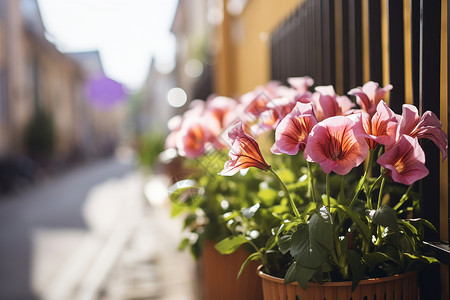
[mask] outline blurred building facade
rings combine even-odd
[[[174,72],[164,73],[157,69],[153,60],[151,64],[149,72],[139,96],[139,103],[137,108],[136,106],[135,128],[137,133],[142,134],[148,132],[157,132],[166,135],[168,131],[167,124],[167,120],[175,114],[175,109],[168,104],[167,99],[167,95],[170,89],[176,86],[175,74]]]
[[[80,156],[95,156],[104,151],[106,145],[119,141],[127,109],[122,105],[111,107],[107,110],[102,110],[95,107],[86,99],[85,82],[94,71],[104,73],[97,53],[89,56],[77,55],[70,55],[62,53],[48,40],[36,0],[21,0],[19,1],[0,1],[0,158],[6,156],[22,156],[27,155],[25,138],[27,125],[37,112],[45,112],[52,121],[55,139],[53,154],[53,159],[67,161]],[[98,59],[97,64],[92,63],[92,58]]]
[[[171,30],[176,38],[176,65],[174,71],[177,85],[187,92],[188,100],[199,99],[205,99],[213,92],[212,88],[213,76],[211,66],[213,62],[212,50],[216,48],[213,37],[213,29],[208,22],[208,18],[214,18],[208,15],[209,8],[215,5],[214,1],[196,0],[188,0],[184,1],[179,1],[172,25]]]
[[[58,51],[53,44],[49,43],[45,37],[45,30],[41,20],[37,3],[31,0],[23,1],[0,1],[1,38],[0,43],[2,50],[0,59],[1,89],[0,131],[1,137],[0,150],[3,154],[12,152],[24,154],[24,131],[27,123],[38,109],[49,113],[52,117],[55,130],[55,134],[58,138],[55,147],[56,153],[61,156],[69,156],[79,141],[79,134],[77,125],[76,103],[82,100],[82,94],[79,92],[83,83],[83,75],[77,64],[72,60]]]

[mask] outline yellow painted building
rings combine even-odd
[[[288,0],[284,1],[270,0],[252,0],[248,1],[240,1],[246,4],[239,13],[231,14],[226,1],[222,1],[223,21],[216,29],[216,34],[217,42],[220,46],[217,51],[217,57],[214,76],[215,78],[215,90],[219,95],[233,96],[237,96],[249,91],[258,85],[262,85],[266,83],[271,79],[270,60],[270,45],[269,40],[271,32],[297,7],[304,1],[302,0]]]

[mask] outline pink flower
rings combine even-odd
[[[385,145],[389,147],[395,143],[398,120],[397,115],[387,106],[385,102],[381,100],[377,107],[377,112],[371,117],[368,113],[364,112],[361,113],[363,129],[368,135],[367,142],[370,149],[376,149],[379,144]]]
[[[343,175],[347,174],[353,168],[361,164],[366,158],[368,151],[368,147],[364,137],[365,133],[361,131],[362,126],[349,117],[341,116],[335,116],[327,119],[317,124],[312,130],[309,136],[304,153],[304,157],[311,162],[317,162],[321,167],[324,172],[328,174],[332,171],[338,174]]]
[[[241,109],[245,114],[249,114],[258,117],[262,113],[268,109],[266,106],[269,101],[270,101],[272,94],[266,90],[261,88],[254,91],[249,92],[241,96],[240,100],[242,108]]]
[[[262,133],[273,129],[277,127],[277,126],[281,120],[285,116],[291,111],[295,104],[288,99],[283,97],[284,98],[275,98],[266,104],[267,110],[261,113],[259,116],[257,123],[252,126],[251,129],[252,134],[258,135]]]
[[[406,135],[402,135],[399,141],[393,147],[378,158],[377,163],[389,171],[387,175],[392,176],[393,181],[408,185],[427,176],[429,172],[425,166],[425,155],[416,138],[411,137]]]
[[[304,150],[307,142],[308,136],[312,129],[317,123],[317,122],[313,114],[312,106],[311,104],[297,103],[295,107],[280,123],[277,127],[275,133],[275,144],[272,146],[271,151],[276,154],[284,153],[286,154],[293,155],[297,154],[299,150]]]
[[[402,108],[402,114],[400,123],[398,127],[397,135],[397,139],[401,138],[403,134],[413,137],[430,139],[432,141],[438,146],[442,154],[443,160],[447,159],[448,153],[448,138],[444,131],[441,130],[442,124],[435,114],[430,111],[426,111],[420,118],[416,107],[405,103]]]
[[[254,138],[244,132],[242,123],[239,122],[232,127],[228,135],[231,140],[232,144],[229,154],[230,160],[225,163],[224,168],[219,174],[227,176],[231,176],[244,169],[251,167],[255,167],[265,171],[270,167],[263,158],[258,144]]]
[[[386,93],[392,89],[392,85],[388,84],[384,88],[380,88],[378,83],[370,81],[363,85],[363,87],[358,87],[353,89],[348,92],[349,95],[353,95],[357,97],[357,104],[367,113],[372,116],[375,112],[378,104],[382,99]]]
[[[215,149],[222,149],[227,146],[221,141],[225,140],[225,137],[221,137],[225,130],[225,129],[230,127],[238,118],[236,111],[237,102],[231,98],[221,96],[217,96],[208,99],[206,103],[206,108],[204,114],[200,117],[204,119],[204,123],[207,127],[209,132],[212,134],[211,139]]]
[[[165,147],[168,148],[176,148],[176,144],[177,136],[180,130],[181,130],[183,118],[179,115],[177,115],[168,120],[167,126],[170,131],[170,132],[166,138],[165,143]]]
[[[211,122],[217,123],[213,126],[219,127],[216,129],[221,132],[225,128],[229,127],[237,118],[236,108],[237,104],[237,101],[231,98],[226,97],[222,96],[217,96],[207,100],[206,105],[205,117],[210,118]],[[208,123],[208,125],[213,125],[213,124]]]
[[[207,141],[208,137],[208,133],[200,120],[190,120],[185,122],[177,137],[177,145],[178,151],[180,156],[185,156],[191,158],[195,158],[200,156],[205,153],[205,145]]]
[[[343,115],[355,105],[348,97],[344,96],[340,96],[336,95],[334,88],[330,85],[331,86],[319,86],[315,88],[316,92],[312,96],[312,101],[314,109],[314,113],[317,120],[321,121],[333,116]]]
[[[258,122],[252,128],[252,133],[258,135],[262,133],[276,128],[283,118],[291,112],[297,103],[285,97],[273,99],[266,105],[268,109],[259,115]]]
[[[289,77],[287,80],[290,85],[295,89],[296,89],[299,94],[302,94],[308,91],[308,88],[314,84],[314,80],[310,77],[309,76],[306,76],[302,77]]]

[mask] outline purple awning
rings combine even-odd
[[[86,97],[89,103],[98,108],[104,109],[108,109],[117,104],[126,100],[127,94],[122,84],[114,80],[109,78],[104,75],[93,77],[87,80],[85,84],[85,91]]]

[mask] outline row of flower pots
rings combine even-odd
[[[241,300],[274,300],[285,299],[289,300],[304,299],[385,299],[389,300],[398,299],[415,299],[419,297],[416,271],[379,278],[362,279],[353,291],[351,281],[320,283],[309,282],[306,291],[296,283],[285,284],[283,279],[266,274],[261,270],[262,266],[257,266],[257,263],[252,263],[242,274],[239,279],[235,278],[240,266],[246,259],[247,254],[242,248],[230,255],[222,255],[214,249],[214,243],[210,240],[205,247],[201,263],[201,271],[203,275],[202,290],[203,299],[209,299],[226,300],[230,299]]]
[[[189,248],[194,256],[203,262],[204,299],[382,299],[417,299],[417,269],[438,261],[422,252],[424,227],[435,229],[427,220],[415,218],[420,197],[413,184],[429,174],[425,164],[425,154],[418,141],[424,138],[432,140],[441,151],[443,160],[447,158],[448,140],[436,115],[429,111],[420,116],[416,107],[404,104],[401,114],[394,113],[382,99],[392,86],[379,87],[374,81],[348,91],[350,97],[337,95],[332,86],[316,86],[312,92],[313,81],[310,77],[288,78],[289,86],[271,82],[242,96],[237,100],[214,95],[205,101],[194,101],[189,110],[168,122],[171,131],[166,141],[167,148],[175,149],[183,161],[183,176],[170,189],[174,217],[182,215],[187,236],[181,243],[181,248]],[[233,278],[227,285],[225,278]]]

